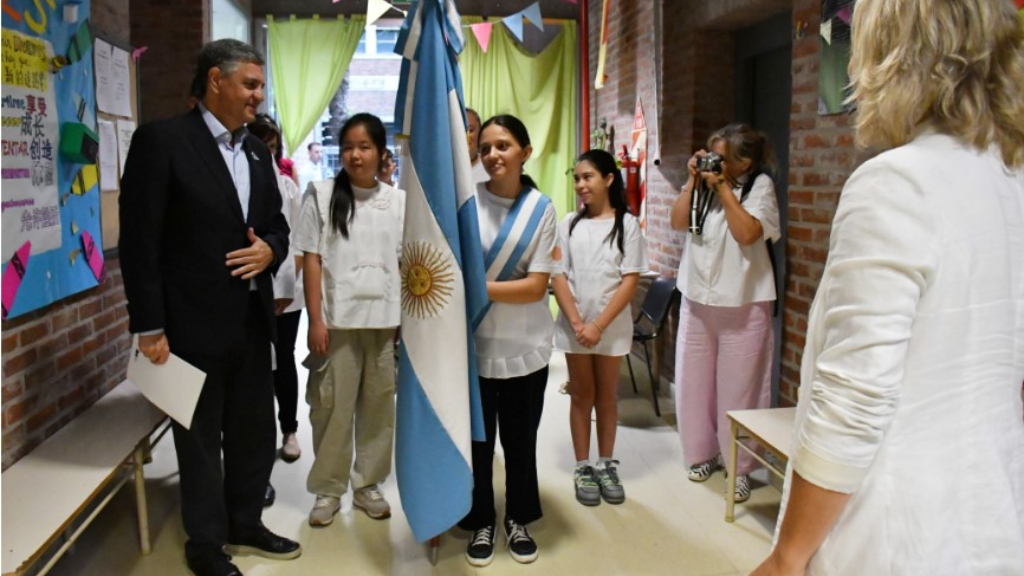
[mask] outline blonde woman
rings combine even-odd
[[[794,441],[775,549],[754,574],[951,574],[1024,575],[1024,426],[1019,386],[1024,376],[1024,54],[1022,25],[1011,0],[859,0],[854,11],[850,75],[858,108],[856,126],[859,144],[891,148],[860,167],[847,182],[834,220],[828,261],[809,318]]]

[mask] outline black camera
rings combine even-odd
[[[699,172],[710,172],[716,174],[722,174],[722,165],[723,159],[721,155],[711,152],[697,159],[696,167]]]

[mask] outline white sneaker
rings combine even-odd
[[[385,519],[391,516],[390,506],[379,489],[378,484],[372,484],[354,491],[353,500],[353,505],[363,509],[372,519]]]
[[[715,457],[691,466],[688,471],[688,479],[695,482],[703,482],[710,478],[721,466],[719,463],[718,456]]]
[[[292,432],[284,435],[282,446],[282,459],[288,463],[292,463],[301,457],[301,451],[296,437],[296,433]]]
[[[739,503],[747,501],[751,495],[751,490],[748,475],[737,475],[736,480],[736,484],[734,492],[734,502]]]
[[[311,526],[318,527],[328,526],[333,522],[335,514],[340,510],[340,498],[332,496],[319,494],[316,498],[315,504],[309,514],[309,523]]]

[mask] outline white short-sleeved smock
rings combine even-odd
[[[528,375],[549,365],[552,346],[553,323],[547,297],[525,304],[493,303],[474,334],[479,373],[483,378],[506,379]],[[524,278],[530,273],[552,273],[556,267],[551,255],[556,245],[557,215],[553,205],[548,203],[535,234],[513,271],[511,280]],[[500,197],[488,191],[485,183],[478,183],[476,190],[476,203],[483,251],[487,253],[497,237],[502,224],[510,212],[514,199]]]
[[[608,237],[614,228],[615,218],[599,219],[581,218],[569,235],[570,224],[577,214],[573,213],[565,217],[558,227],[558,238],[562,256],[557,273],[565,274],[580,316],[585,323],[592,322],[602,313],[621,284],[623,275],[644,273],[648,268],[645,242],[636,217],[626,213],[623,222],[623,251],[619,250],[618,243],[609,242]],[[555,348],[560,351],[578,354],[593,354],[611,356],[622,356],[628,354],[632,343],[632,310],[628,305],[604,330],[598,344],[592,349],[587,349],[578,343],[570,322],[563,313],[559,313],[555,331]]]

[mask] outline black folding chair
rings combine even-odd
[[[651,361],[648,342],[657,338],[667,317],[677,291],[675,287],[675,278],[659,277],[652,282],[645,296],[640,312],[634,320],[633,342],[641,343],[644,350],[652,391],[652,398],[656,415],[660,417],[661,413],[657,397],[658,383],[654,376]],[[629,353],[626,357],[634,393],[638,392]]]

